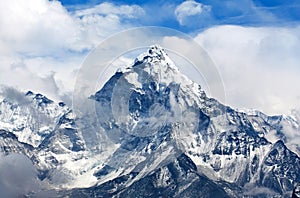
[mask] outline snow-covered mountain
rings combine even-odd
[[[62,103],[57,104],[42,95],[29,92],[24,96],[27,102],[23,104],[15,104],[5,100],[1,101],[0,126],[0,150],[7,154],[14,152],[25,153],[40,171],[40,178],[50,181],[51,185],[57,189],[57,196],[104,197],[111,196],[132,197],[258,197],[291,196],[296,184],[300,182],[300,159],[296,152],[294,145],[286,145],[285,132],[289,126],[293,129],[299,127],[298,121],[290,117],[268,116],[260,112],[237,111],[220,103],[215,99],[207,97],[201,87],[182,74],[168,56],[164,49],[158,46],[152,46],[148,51],[138,56],[132,66],[116,72],[99,91],[89,98],[95,103],[97,121],[100,127],[98,133],[110,142],[99,142],[99,149],[89,149],[82,128],[77,128],[76,121],[83,118],[74,116],[71,110]],[[64,181],[59,180],[62,174],[66,178]],[[275,133],[277,138],[273,138]]]
[[[34,165],[39,172],[39,178],[48,182],[55,187],[67,185],[73,185],[77,186],[76,181],[73,180],[74,177],[79,177],[83,174],[88,155],[85,147],[85,143],[80,132],[77,129],[75,125],[75,118],[71,110],[62,102],[56,103],[45,96],[41,94],[29,91],[13,102],[3,99],[0,103],[0,150],[2,154],[19,153],[24,154],[31,159]],[[59,177],[63,176],[76,184],[70,184]]]

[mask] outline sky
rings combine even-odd
[[[24,91],[29,90],[43,93],[53,99],[70,102],[77,74],[87,55],[104,40],[122,31],[137,27],[150,26],[155,26],[171,28],[188,35],[196,41],[207,52],[217,68],[222,78],[226,95],[225,103],[235,108],[244,108],[257,109],[271,115],[276,114],[290,114],[298,111],[300,103],[300,0],[210,0],[185,1],[181,0],[165,1],[161,0],[141,1],[124,0],[116,1],[80,0],[11,0],[0,2],[0,85],[14,87]]]

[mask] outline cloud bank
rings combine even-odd
[[[0,8],[0,84],[16,87],[23,90],[32,90],[36,92],[41,92],[54,99],[60,100],[64,97],[66,92],[71,93],[73,88],[76,77],[76,69],[79,68],[87,53],[110,35],[125,29],[131,26],[131,20],[134,20],[144,14],[143,9],[136,5],[117,5],[110,3],[102,3],[91,8],[84,8],[73,11],[66,10],[59,1],[37,0],[14,0],[10,1],[0,1]]]
[[[80,51],[93,48],[103,39],[112,33],[124,29],[130,25],[123,20],[130,18],[136,18],[143,15],[143,9],[136,5],[123,5],[117,6],[110,3],[103,3],[91,8],[77,10],[73,12],[69,12],[63,7],[59,1],[37,0],[13,0],[9,1],[0,1],[1,10],[0,15],[0,24],[1,30],[0,34],[1,50],[1,54],[8,51],[21,53],[32,56],[39,55],[59,57],[61,53],[65,55],[69,50]]]
[[[300,26],[290,27],[252,27],[228,26],[219,26],[211,28],[197,35],[195,40],[206,49],[218,67],[224,82],[226,90],[226,102],[232,106],[238,108],[252,108],[260,110],[268,114],[290,114],[292,109],[300,105],[300,80],[299,76],[300,72],[299,64],[300,60],[298,53],[300,49]]]
[[[22,197],[36,191],[40,188],[37,178],[37,172],[32,163],[26,156],[19,154],[11,154],[7,156],[0,156],[0,188],[1,196],[6,197]]]

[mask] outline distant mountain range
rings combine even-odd
[[[37,169],[39,181],[47,183],[47,190],[54,190],[57,197],[193,197],[292,197],[299,197],[300,169],[299,147],[291,149],[286,141],[283,125],[288,125],[292,128],[299,128],[299,121],[289,116],[268,116],[258,111],[237,111],[207,96],[200,86],[183,75],[168,56],[164,49],[158,46],[152,46],[148,51],[138,56],[132,66],[115,73],[100,90],[88,99],[95,102],[96,119],[90,119],[88,115],[75,115],[70,108],[62,102],[57,103],[42,95],[30,91],[13,101],[5,99],[0,102],[0,152],[4,155],[19,153],[26,155]],[[100,125],[99,129],[93,129],[93,137],[87,135],[93,121]],[[273,142],[269,138],[270,133],[281,139]],[[90,145],[89,137],[100,143]],[[26,195],[34,197],[39,192],[33,191]]]

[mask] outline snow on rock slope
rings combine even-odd
[[[29,90],[23,98],[23,103],[14,103],[5,99],[0,102],[0,119],[1,121],[0,126],[3,130],[7,130],[11,132],[16,135],[19,141],[25,143],[29,144],[36,148],[40,145],[47,135],[49,135],[55,128],[57,124],[59,118],[70,110],[65,107],[63,103],[60,103],[60,105],[55,104],[53,101],[44,96],[40,94],[35,94]]]
[[[299,157],[285,146],[282,141],[270,142],[266,137],[269,133],[262,131],[276,124],[271,120],[257,123],[252,115],[236,111],[231,108],[220,103],[214,99],[207,97],[201,87],[190,80],[180,72],[161,47],[153,45],[148,51],[137,58],[134,65],[116,73],[92,98],[98,102],[98,116],[105,114],[99,121],[109,137],[116,143],[121,144],[121,148],[117,150],[112,157],[112,161],[108,162],[110,170],[99,170],[100,180],[104,173],[122,177],[130,171],[138,172],[137,176],[126,182],[128,186],[136,182],[177,158],[180,154],[185,153],[198,168],[199,174],[203,174],[215,181],[223,181],[235,184],[241,188],[252,186],[267,188],[272,192],[282,195],[292,192],[294,184],[300,180],[299,170],[300,164]],[[267,116],[260,114],[259,119],[265,120]],[[283,159],[284,165],[278,162]],[[115,172],[120,169],[124,171]]]
[[[0,141],[15,141],[9,152],[22,152],[34,159],[35,165],[41,169],[41,178],[51,181],[58,188],[69,188],[69,190],[58,190],[60,196],[116,196],[127,197],[131,195],[139,196],[190,197],[198,195],[211,196],[215,192],[222,197],[257,196],[290,196],[296,184],[300,182],[300,158],[286,146],[284,140],[269,139],[273,132],[283,134],[281,117],[270,117],[258,112],[252,113],[236,111],[212,98],[208,98],[199,85],[193,82],[180,72],[161,46],[152,46],[148,51],[138,56],[132,66],[116,72],[99,91],[89,98],[95,102],[97,120],[100,127],[97,132],[102,137],[108,138],[109,143],[99,143],[98,149],[89,149],[83,134],[76,126],[76,122],[81,120],[80,125],[88,124],[88,115],[84,119],[73,115],[71,110],[65,106],[56,104],[41,95],[30,93],[26,96],[30,102],[24,106],[11,103],[5,100],[1,104],[1,123],[2,133]],[[297,123],[285,117],[286,123],[293,126]],[[1,149],[6,152],[8,143],[0,143]]]
[[[32,160],[39,173],[40,180],[46,180],[54,187],[76,187],[90,186],[95,183],[96,179],[93,175],[94,171],[91,171],[100,160],[100,156],[92,155],[85,149],[85,143],[80,131],[78,131],[75,122],[75,118],[71,110],[62,102],[57,103],[49,99],[45,96],[41,94],[29,91],[25,94],[21,94],[22,98],[17,101],[12,102],[5,98],[0,102],[0,149],[1,153],[7,155],[13,153],[20,153],[25,155]]]

